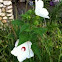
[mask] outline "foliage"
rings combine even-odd
[[[30,59],[27,59],[23,62],[62,62],[62,23],[61,19],[62,17],[57,14],[60,14],[61,7],[62,3],[61,3],[56,6],[54,8],[51,12],[50,10],[50,20],[46,19],[47,22],[45,23],[48,25],[44,26],[44,19],[41,17],[35,15],[34,10],[30,10],[25,13],[26,14],[21,15],[21,21],[20,19],[14,20],[9,24],[9,27],[6,27],[6,30],[0,30],[0,49],[1,47],[0,52],[1,56],[0,57],[0,62],[9,62],[7,61],[11,62],[18,62],[16,58],[17,57],[15,57],[12,55],[10,53],[14,46],[15,41],[18,39],[21,41],[19,42],[18,46],[23,43],[27,41],[31,41],[32,43],[32,49],[35,55],[34,57]],[[10,60],[11,58],[11,61]]]

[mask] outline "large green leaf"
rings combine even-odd
[[[19,44],[17,45],[19,45],[25,42],[30,40],[30,36],[29,33],[25,32],[21,33],[20,32],[19,39]]]
[[[33,51],[35,55],[37,55],[40,61],[41,61],[41,52],[37,44],[38,43],[33,43],[32,48]]]
[[[20,33],[24,31],[28,31],[26,32],[30,31],[30,25],[29,24],[25,24],[21,26]]]
[[[42,37],[45,32],[46,34],[47,29],[45,28],[34,28],[34,32]]]

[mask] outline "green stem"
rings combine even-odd
[[[26,4],[26,8],[25,13],[27,11],[28,5],[28,1],[30,0],[27,0]]]

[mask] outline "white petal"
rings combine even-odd
[[[26,47],[26,49],[31,48],[32,43],[29,41],[26,42],[22,44],[17,47],[19,49],[23,47]]]
[[[21,55],[19,56],[17,56],[17,58],[19,62],[22,62],[27,58]]]
[[[30,58],[34,56],[34,54],[32,50],[33,49],[30,49],[29,54],[27,57],[28,58]]]
[[[34,56],[34,54],[31,48],[32,43],[29,41],[28,41],[24,43],[19,46],[14,48],[11,52],[11,54],[14,54],[12,55],[17,56],[18,61],[21,62],[25,60],[26,58],[30,58]],[[19,41],[19,39],[18,39],[15,44],[15,46],[17,46]],[[25,47],[25,51],[24,49]]]
[[[15,46],[16,48],[19,42],[19,38],[15,43]]]
[[[30,58],[34,56],[34,54],[31,48],[32,43],[29,41],[26,42],[17,47],[19,55],[20,56],[21,55],[23,57]],[[26,47],[26,51],[21,50],[22,47]]]
[[[29,41],[27,41],[27,45],[28,45],[30,49],[32,44],[30,41]]]
[[[13,48],[13,50],[11,52],[12,55],[17,56],[18,56],[18,54],[17,47]]]
[[[46,8],[43,8],[44,4],[42,0],[37,1],[37,0],[35,0],[36,2],[34,3],[36,3],[35,8],[35,14],[39,16],[44,18],[48,18],[49,20],[49,15],[48,17],[49,13]]]
[[[44,5],[43,1],[38,1],[37,3],[37,7],[39,7],[43,8],[44,6]]]

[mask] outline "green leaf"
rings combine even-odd
[[[22,25],[22,26],[20,30],[20,33],[24,31],[30,31],[29,26],[29,24],[26,24]]]
[[[0,45],[2,42],[2,40],[0,40]]]
[[[37,34],[36,34],[32,32],[31,31],[30,36],[31,41],[32,41],[36,42],[38,39]]]
[[[17,45],[19,45],[25,42],[30,40],[30,36],[29,33],[25,32],[21,33],[20,32],[19,39],[19,44]]]
[[[23,21],[17,20],[13,20],[11,23],[14,25],[20,26],[22,22]]]
[[[34,14],[34,11],[33,10],[29,10],[26,12],[29,16],[30,15]]]
[[[0,54],[2,51],[3,50],[7,48],[7,45],[5,45],[5,47],[1,49],[0,50]]]
[[[59,56],[58,62],[60,62],[62,56],[62,52]]]
[[[45,32],[46,34],[47,29],[45,28],[34,28],[34,32],[42,37]]]
[[[8,39],[15,39],[14,34],[13,33],[9,33],[7,36]]]
[[[35,55],[37,55],[40,61],[41,61],[41,52],[37,44],[38,43],[33,43],[32,48],[33,51]]]

